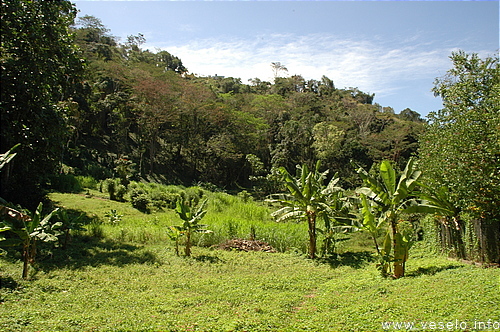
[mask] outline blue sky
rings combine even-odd
[[[499,47],[499,1],[268,1],[218,1],[214,2],[184,1],[75,1],[80,16],[92,15],[101,19],[113,35],[124,41],[128,35],[144,34],[147,41],[143,47],[152,50],[165,50],[180,58],[191,73],[241,78],[243,83],[248,83],[248,79],[257,77],[263,80],[272,80],[271,62],[280,62],[288,68],[288,75],[300,74],[307,79],[320,79],[324,75],[332,79],[337,88],[357,87],[364,92],[375,93],[375,103],[395,108],[396,114],[407,107],[424,115],[441,108],[441,100],[433,96],[431,90],[435,78],[444,75],[450,67],[449,55],[457,49],[478,53],[483,57],[497,54]]]

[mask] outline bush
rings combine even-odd
[[[243,202],[245,203],[253,201],[253,198],[250,193],[248,193],[245,189],[237,194],[238,197],[242,199]]]
[[[83,189],[79,182],[75,176],[71,174],[60,174],[54,175],[49,177],[48,182],[48,188],[61,192],[72,193],[78,193]]]
[[[118,201],[125,201],[125,198],[124,198],[127,192],[127,188],[123,185],[122,184],[118,184],[116,187],[115,195],[115,199]],[[118,181],[120,181],[119,179]]]
[[[200,202],[201,198],[203,198],[204,194],[204,190],[200,187],[195,186],[197,187],[191,187],[187,188],[180,192],[180,195],[184,200],[188,202],[193,202],[190,204],[196,205]]]
[[[174,209],[176,206],[176,202],[178,198],[181,198],[179,194],[170,193],[156,190],[150,193],[151,201],[152,199],[152,204],[156,207],[160,209],[165,208]]]
[[[112,200],[115,200],[116,183],[114,179],[108,178],[100,183],[100,191],[102,192],[106,192],[109,194],[109,198]]]
[[[109,178],[101,182],[100,187],[100,191],[102,192],[106,192],[109,194],[109,198],[112,200],[119,201],[123,201],[125,200],[125,196],[127,192],[127,188],[123,185],[121,183],[120,179],[117,179]]]
[[[420,225],[423,232],[423,243],[429,252],[436,253],[440,253],[442,252],[440,236],[440,228],[436,216],[428,214],[421,218]]]
[[[136,196],[131,197],[132,205],[133,207],[142,212],[146,213],[150,213],[151,211],[151,203],[152,203],[150,198],[147,194],[143,193],[145,194],[140,194]]]
[[[145,195],[148,193],[145,190],[136,186],[133,186],[132,184],[130,185],[129,186],[129,194],[131,202],[134,198],[135,198],[140,195]]]
[[[94,189],[95,191],[98,187],[98,183],[96,179],[95,179],[91,176],[76,176],[76,180],[77,180],[81,188]]]

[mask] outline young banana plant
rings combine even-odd
[[[62,209],[64,210],[59,210],[56,214],[57,220],[61,222],[60,230],[64,236],[61,242],[62,248],[66,249],[71,238],[71,231],[85,231],[86,229],[82,226],[82,222],[83,214],[77,216],[73,215],[66,210]]]
[[[175,241],[175,252],[178,257],[179,255],[179,243],[180,239],[184,234],[183,227],[181,226],[169,226],[167,229],[167,236],[173,241]]]
[[[278,222],[284,221],[292,219],[299,220],[306,220],[308,224],[308,229],[309,241],[308,250],[309,258],[313,259],[316,257],[317,245],[317,228],[316,224],[318,218],[323,219],[325,228],[320,230],[325,236],[325,243],[326,247],[333,247],[333,237],[335,232],[349,228],[349,224],[344,222],[347,218],[344,209],[339,207],[345,202],[341,201],[343,189],[337,186],[339,180],[335,175],[326,187],[324,185],[328,171],[319,172],[320,162],[318,161],[314,170],[310,171],[307,165],[297,166],[298,170],[297,177],[292,176],[283,166],[279,170],[283,178],[283,184],[287,189],[289,194],[279,195],[277,199],[272,199],[268,201],[280,203],[283,207],[272,214]]]
[[[422,173],[415,168],[415,161],[411,157],[398,180],[395,171],[390,162],[386,160],[381,163],[378,176],[372,176],[362,168],[358,168],[358,173],[363,180],[366,186],[356,190],[361,196],[362,204],[363,224],[373,236],[380,228],[386,225],[389,229],[382,250],[377,249],[379,254],[382,258],[382,270],[385,275],[388,269],[388,261],[392,261],[394,269],[394,277],[398,278],[404,276],[405,263],[408,258],[408,252],[412,244],[412,237],[407,231],[403,232],[398,226],[401,214],[413,212],[426,212],[419,210],[420,201],[416,199],[416,188],[419,183],[418,181]],[[369,205],[368,198],[375,204],[374,208]]]
[[[9,227],[9,231],[17,235],[17,238],[11,238],[1,241],[0,244],[7,246],[13,246],[22,245],[23,249],[23,270],[22,275],[23,279],[28,279],[29,265],[35,264],[36,254],[36,244],[38,240],[45,242],[54,242],[58,240],[57,236],[58,234],[57,229],[62,226],[62,222],[50,223],[51,216],[58,211],[58,208],[54,210],[45,216],[42,215],[43,204],[40,203],[35,211],[30,215],[18,211],[11,208],[2,208],[2,211],[8,213],[9,218],[4,219],[4,223]]]
[[[193,233],[212,233],[212,231],[204,228],[208,226],[199,223],[208,211],[204,209],[208,200],[204,200],[194,211],[184,199],[179,199],[176,204],[176,211],[180,218],[185,222],[180,226],[174,226],[174,229],[170,228],[171,232],[169,233],[176,235],[178,239],[181,234],[186,236],[185,249],[185,255],[189,257],[191,254],[191,245],[192,247],[191,239]]]
[[[326,172],[319,174],[319,161],[314,171],[309,171],[308,165],[297,166],[299,172],[298,177],[293,177],[284,167],[278,168],[283,178],[283,184],[290,193],[286,195],[282,195],[280,199],[269,201],[279,202],[283,207],[271,215],[276,218],[277,222],[293,219],[299,220],[304,219],[308,222],[309,247],[308,245],[309,258],[314,259],[316,256],[316,220],[318,215],[322,215],[327,208],[328,208],[321,194],[323,189],[322,184],[326,176]]]

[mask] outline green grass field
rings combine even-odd
[[[235,197],[218,194],[210,197],[209,211],[204,221],[215,233],[211,238],[199,237],[192,258],[176,256],[171,242],[165,234],[165,226],[180,222],[173,211],[144,214],[123,203],[114,202],[99,197],[96,191],[93,198],[72,194],[51,194],[50,198],[59,206],[83,212],[95,222],[86,226],[87,230],[76,235],[67,250],[42,251],[36,269],[32,269],[31,281],[21,280],[22,263],[19,256],[11,252],[0,259],[0,331],[7,331],[334,331],[341,330],[380,331],[387,322],[414,323],[413,328],[421,330],[471,331],[490,322],[491,330],[500,323],[500,268],[482,268],[431,255],[419,243],[412,251],[407,266],[407,276],[399,280],[382,279],[372,260],[370,242],[366,236],[357,233],[351,240],[342,243],[337,257],[314,261],[305,258],[301,248],[306,240],[306,231],[301,224],[276,224],[269,218],[267,207],[259,204],[237,202]],[[250,232],[280,248],[278,253],[223,251],[208,246],[230,236],[248,238]],[[121,221],[113,224],[106,222],[105,213],[114,208],[123,216]],[[385,325],[387,330],[397,330],[395,325]]]

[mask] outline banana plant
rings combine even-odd
[[[20,144],[17,144],[6,152],[1,154],[0,155],[0,171],[18,154],[14,152]],[[8,203],[0,197],[0,216],[8,216],[13,217],[20,216],[20,212],[5,205]],[[12,228],[10,226],[0,219],[0,233],[8,231]],[[5,238],[0,234],[0,241],[5,240]]]
[[[20,216],[20,212],[14,209],[7,206],[7,202],[0,197],[0,218],[0,233],[4,232],[11,230],[11,226],[7,223],[3,221],[3,217],[7,216],[8,217],[13,217]],[[0,171],[18,154],[13,151],[21,144],[17,144],[8,151],[4,153],[0,154]],[[0,236],[0,241],[5,241],[6,239],[1,233]],[[0,255],[4,254],[0,251]]]
[[[4,239],[0,244],[4,246],[13,246],[22,245],[23,251],[23,270],[22,275],[23,279],[28,279],[29,265],[34,265],[36,258],[36,245],[38,240],[45,242],[54,242],[58,240],[57,235],[59,235],[57,229],[63,224],[60,222],[50,223],[51,216],[59,210],[57,208],[45,216],[42,215],[43,204],[41,202],[35,211],[31,215],[20,212],[12,208],[1,207],[4,214],[6,212],[8,217],[4,219],[3,223],[9,227],[9,231],[17,235],[17,238]]]
[[[382,256],[377,240],[377,239],[384,225],[384,219],[378,219],[375,217],[377,213],[373,210],[377,208],[367,199],[366,194],[360,194],[362,207],[361,211],[363,219],[360,225],[360,229],[367,231],[372,237],[377,252],[379,256]]]
[[[56,214],[57,219],[61,224],[60,230],[63,236],[63,240],[61,244],[63,249],[66,249],[69,242],[71,238],[71,231],[85,231],[86,229],[82,226],[82,222],[83,214],[76,216],[72,214],[67,212],[67,210],[61,209]]]
[[[204,209],[208,200],[204,200],[194,212],[190,205],[185,199],[181,198],[182,199],[177,200],[176,207],[176,211],[180,218],[185,222],[180,226],[171,226],[169,233],[173,235],[176,241],[176,247],[178,243],[178,240],[181,235],[186,236],[185,247],[185,256],[189,257],[191,254],[191,248],[192,244],[191,241],[193,233],[212,233],[212,231],[204,228],[208,226],[200,223],[201,219],[206,215],[207,211]],[[175,250],[178,252],[178,249]]]
[[[318,218],[323,219],[325,228],[320,230],[325,236],[325,245],[330,248],[334,240],[334,234],[341,229],[338,227],[350,227],[344,220],[337,205],[340,201],[342,189],[337,186],[339,180],[335,175],[325,188],[323,184],[329,171],[319,172],[320,166],[320,162],[318,161],[314,170],[310,171],[308,165],[297,166],[298,171],[297,177],[293,177],[284,167],[278,168],[283,180],[283,184],[287,189],[290,194],[274,195],[275,199],[270,199],[267,201],[280,203],[283,207],[271,214],[279,222],[292,219],[299,220],[306,220],[308,224],[308,233],[309,237],[308,252],[309,258],[313,259],[316,257],[317,245],[317,231],[316,222]]]
[[[19,214],[19,212],[4,205],[3,206],[3,201],[1,206],[0,204],[0,216],[3,218],[0,218],[0,246],[3,244],[3,241],[7,240],[1,233],[9,231],[13,228],[7,222],[3,221],[4,217],[7,216],[11,217],[17,215],[15,214]],[[4,255],[4,252],[0,250],[0,255]]]
[[[167,229],[167,235],[171,240],[175,242],[175,250],[176,256],[179,256],[179,243],[180,239],[184,234],[183,229],[182,231],[182,226],[169,226]]]
[[[14,153],[15,149],[21,144],[17,144],[8,151],[4,153],[0,154],[0,170],[12,160],[17,154],[18,153]]]
[[[321,193],[323,189],[322,184],[326,176],[326,172],[319,174],[319,161],[314,171],[310,171],[307,165],[297,166],[299,172],[297,178],[293,177],[283,166],[278,169],[283,179],[283,184],[289,192],[289,195],[282,195],[279,199],[269,200],[272,202],[279,202],[283,207],[272,214],[273,217],[277,217],[276,221],[280,222],[292,219],[305,219],[308,224],[308,229],[309,241],[308,250],[309,258],[314,259],[316,256],[316,220],[318,216],[324,215],[324,211],[329,209]]]
[[[422,172],[416,169],[414,159],[411,157],[398,180],[394,169],[389,161],[385,160],[381,162],[378,176],[373,176],[360,167],[357,172],[364,181],[366,187],[358,188],[357,193],[361,194],[363,221],[363,225],[374,235],[384,224],[389,228],[384,243],[383,250],[378,250],[379,255],[382,259],[382,274],[388,274],[389,270],[388,262],[392,261],[394,269],[394,278],[404,277],[405,263],[408,258],[408,252],[412,244],[412,237],[407,230],[403,231],[399,226],[401,214],[415,212],[430,212],[433,206],[424,204],[416,198],[416,191]],[[374,206],[370,207],[367,198],[373,202]]]
[[[324,228],[317,227],[317,231],[323,235],[323,244],[321,250],[322,256],[326,256],[334,254],[337,241],[337,234],[344,234],[360,230],[355,224],[356,216],[351,212],[353,209],[351,198],[345,195],[345,190],[337,185],[340,180],[337,172],[328,184],[326,188],[322,190],[322,194],[325,195],[326,209],[321,215],[324,223]]]

